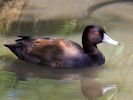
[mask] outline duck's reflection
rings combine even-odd
[[[103,90],[102,83],[101,85],[97,79],[97,73],[99,73],[102,69],[102,67],[87,68],[81,69],[64,69],[50,68],[42,66],[34,65],[17,60],[9,66],[6,67],[5,70],[10,71],[16,73],[16,76],[18,80],[25,80],[29,77],[38,78],[50,79],[59,80],[80,80],[81,86],[81,90],[83,94],[88,100],[92,100],[98,97],[103,95]]]
[[[26,77],[41,78],[48,79],[63,80],[74,80],[78,79],[76,80],[87,77],[94,79],[92,78],[96,78],[98,71],[100,71],[101,67],[87,68],[70,69],[69,67],[69,69],[63,68],[55,68],[47,67],[39,65],[32,64],[28,63],[18,60],[15,61],[11,64],[5,68],[5,70],[13,72],[15,72],[16,76],[18,80],[25,80],[28,78]]]
[[[89,99],[87,100],[95,100],[96,97],[99,97],[103,95],[102,89],[102,85],[95,79],[82,79],[81,82],[81,90],[85,97]]]

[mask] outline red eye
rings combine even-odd
[[[101,34],[99,32],[95,32],[96,36],[97,35]]]

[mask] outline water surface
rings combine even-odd
[[[133,15],[132,13],[133,9],[132,5],[132,1],[124,2],[117,2],[106,4],[103,3],[103,1],[94,1],[89,4],[89,0],[84,1],[87,3],[84,3],[78,0],[77,5],[73,6],[77,9],[80,4],[85,8],[79,9],[76,13],[75,10],[70,11],[69,9],[73,9],[71,4],[68,10],[64,5],[64,12],[61,12],[57,6],[60,2],[61,3],[65,4],[59,0],[55,4],[57,5],[51,6],[51,3],[46,0],[45,3],[50,3],[49,5],[45,6],[41,5],[42,1],[37,5],[35,4],[35,0],[31,0],[31,5],[26,8],[25,9],[21,18],[19,22],[15,22],[12,27],[12,32],[17,32],[12,35],[0,37],[0,99],[3,100],[65,100],[119,100],[133,100],[133,78],[132,74],[133,72],[132,68],[133,60],[133,46],[132,42],[133,38],[133,32],[132,28],[133,24]],[[110,36],[122,44],[119,46],[114,46],[106,44],[101,44],[97,46],[105,56],[106,60],[105,64],[101,66],[93,68],[77,69],[62,69],[48,68],[45,66],[40,66],[31,64],[18,60],[17,60],[16,56],[11,53],[3,44],[8,43],[14,43],[14,40],[17,38],[16,35],[21,35],[44,36],[49,36],[61,38],[69,39],[81,44],[81,39],[82,31],[87,24],[97,24],[102,25]],[[28,17],[27,12],[32,16],[32,11],[36,16],[32,20]],[[93,7],[91,6],[95,5],[95,10],[94,8],[90,14],[89,7]],[[104,6],[96,6],[96,4],[101,4],[102,2]],[[66,2],[66,6],[67,5],[75,2],[72,0],[74,2]],[[42,15],[42,11],[50,13]],[[50,12],[52,10],[57,8],[57,10]],[[74,12],[73,16],[70,15]],[[88,2],[88,7],[86,6]]]

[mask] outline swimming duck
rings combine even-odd
[[[78,44],[70,40],[62,39],[49,38],[41,37],[20,36],[17,36],[20,37],[20,38],[16,40],[16,44],[6,44],[5,46],[7,47],[21,60],[36,64],[39,64],[51,67],[61,67],[69,68],[77,67],[75,68],[81,67],[98,66],[104,64],[105,60],[105,58],[102,54],[97,47],[97,44],[104,42],[109,43],[114,45],[118,45],[120,43],[112,39],[107,35],[105,31],[101,26],[93,25],[89,25],[85,27],[85,28],[82,35],[82,43],[83,47],[82,47]]]

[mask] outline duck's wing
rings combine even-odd
[[[57,40],[53,39],[55,40],[51,39],[48,39],[40,38],[38,39],[36,39],[32,41],[32,42],[27,49],[27,52],[31,55],[37,56],[39,58],[44,62],[53,62],[55,60],[60,60],[61,58],[61,56],[63,52],[61,47],[59,43],[59,42],[58,38]]]
[[[21,38],[14,40],[18,43],[21,43],[23,41],[28,41],[31,40],[29,41],[33,40],[31,41],[38,39],[39,39],[41,38],[39,37],[34,37],[28,36],[24,36],[18,35],[20,36],[16,36]],[[50,37],[42,37],[41,39],[46,39],[50,39]]]
[[[23,36],[19,35],[18,37],[25,39],[28,39],[32,37],[28,36]]]
[[[5,44],[5,46],[9,48],[19,59],[27,61],[33,63],[40,63],[40,59],[36,57],[28,55],[26,49],[27,51],[27,48],[30,43],[33,39],[32,37],[28,36],[17,36],[20,37],[20,38],[16,40],[16,44]]]

